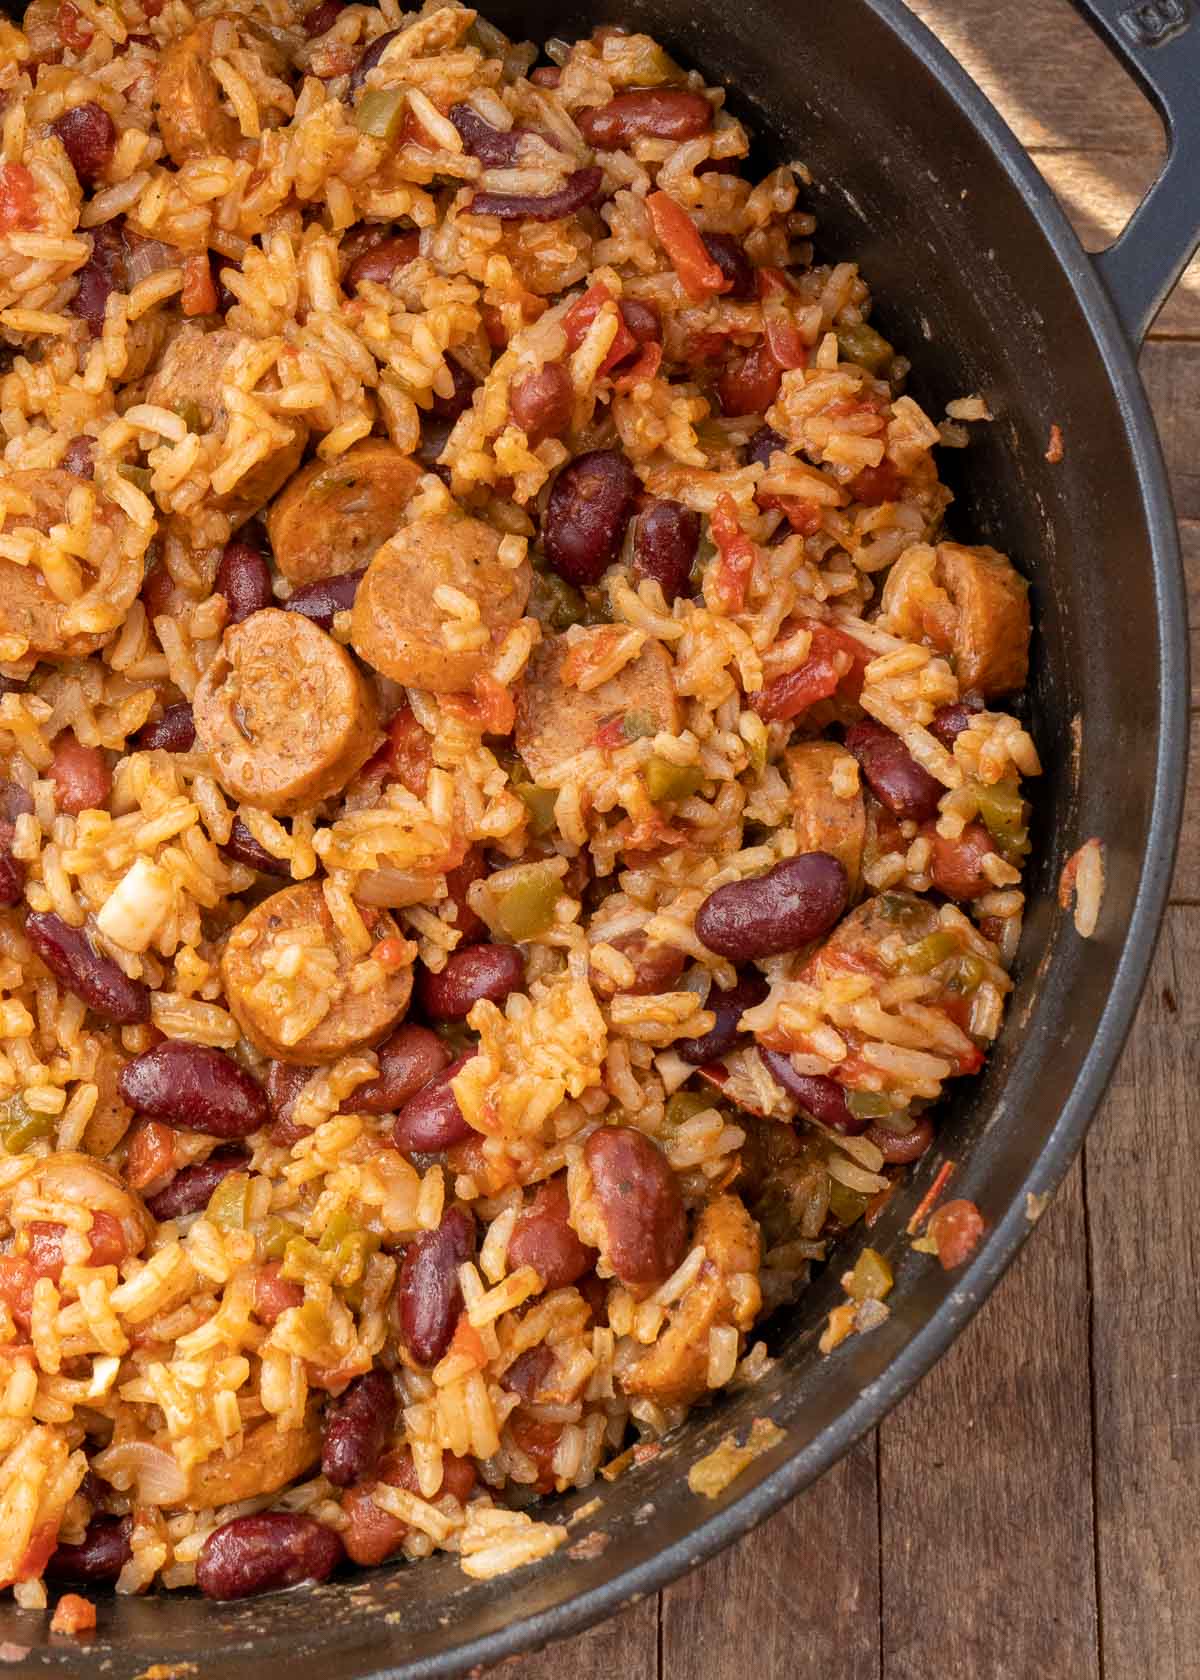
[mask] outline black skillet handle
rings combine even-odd
[[[1164,167],[1116,241],[1094,259],[1130,339],[1138,345],[1200,243],[1200,0],[1073,0],[1079,11],[1135,77],[1158,111],[1166,126],[1169,149]]]

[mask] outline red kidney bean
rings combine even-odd
[[[626,327],[639,344],[661,342],[662,334],[661,322],[657,312],[653,306],[640,300],[632,298],[622,298],[619,302],[620,313]]]
[[[510,1271],[529,1264],[539,1273],[546,1291],[562,1288],[574,1283],[594,1265],[595,1251],[585,1246],[569,1223],[569,1201],[565,1177],[559,1176],[543,1183],[520,1215],[510,1238],[507,1254]]]
[[[453,383],[452,396],[444,397],[434,394],[431,399],[431,412],[440,419],[453,423],[471,406],[472,394],[477,387],[478,380],[452,356],[446,356],[445,361]]]
[[[96,1514],[89,1521],[82,1541],[73,1544],[59,1543],[47,1562],[46,1572],[50,1577],[80,1581],[98,1582],[115,1580],[131,1555],[132,1518]]]
[[[764,1000],[769,989],[765,979],[757,969],[747,969],[740,972],[733,988],[725,992],[715,985],[711,986],[706,1005],[716,1016],[714,1027],[704,1036],[674,1041],[672,1046],[685,1062],[700,1066],[720,1058],[747,1036],[738,1026],[741,1015]]]
[[[214,593],[224,596],[228,607],[228,622],[236,624],[258,611],[273,605],[270,571],[265,554],[266,542],[265,532],[256,520],[241,529],[226,545],[214,581]]]
[[[461,864],[446,872],[447,897],[455,904],[455,914],[450,920],[460,935],[459,952],[468,944],[473,944],[488,937],[487,925],[470,906],[467,897],[468,889],[474,882],[485,878],[489,872],[483,850],[477,846],[471,846]]]
[[[856,758],[871,789],[883,805],[899,818],[923,822],[936,815],[940,798],[945,791],[941,784],[913,759],[900,737],[873,720],[863,720],[846,731],[844,746]]]
[[[178,598],[176,584],[164,562],[158,561],[147,568],[142,587],[141,596],[148,618],[152,621],[159,616],[166,615],[170,616]]]
[[[451,1083],[472,1056],[464,1054],[449,1064],[406,1102],[397,1114],[393,1129],[393,1141],[396,1148],[407,1153],[440,1153],[473,1136],[473,1129],[465,1119],[453,1092]]]
[[[12,827],[19,816],[31,813],[33,809],[33,802],[31,796],[19,783],[9,780],[0,780],[0,820]],[[12,690],[0,690],[0,692],[9,692]]]
[[[363,51],[350,77],[348,92],[352,100],[363,84],[368,73],[379,61],[388,45],[398,34],[399,30],[390,30],[379,36]]]
[[[269,1135],[273,1143],[289,1146],[307,1133],[307,1128],[295,1125],[291,1118],[296,1099],[315,1069],[273,1060],[268,1065],[264,1087],[272,1122]]]
[[[516,127],[507,131],[496,128],[485,120],[472,106],[466,103],[459,103],[450,107],[446,114],[462,138],[465,152],[490,167],[517,167],[520,141],[530,130]]]
[[[485,998],[498,1004],[524,983],[525,962],[522,953],[513,945],[477,944],[450,954],[443,970],[436,974],[422,967],[416,978],[417,1002],[428,1017],[438,1021],[465,1020],[475,1002]]]
[[[62,144],[81,184],[89,187],[97,181],[112,159],[117,139],[116,127],[108,113],[95,101],[88,101],[63,112],[50,126]]]
[[[307,1516],[278,1510],[233,1519],[215,1530],[205,1542],[196,1564],[196,1584],[205,1597],[226,1602],[307,1582],[324,1582],[333,1572],[344,1555],[342,1541],[332,1529]]]
[[[375,1504],[370,1496],[372,1487],[381,1482],[417,1494],[421,1491],[410,1448],[406,1447],[387,1453],[380,1463],[378,1476],[373,1483],[351,1488],[343,1498],[343,1511],[349,1522],[343,1539],[348,1554],[354,1562],[365,1565],[376,1565],[398,1550],[409,1531],[409,1526]],[[442,1481],[432,1497],[437,1498],[449,1493],[465,1504],[476,1484],[477,1476],[473,1460],[445,1452],[442,1458]]]
[[[402,1025],[377,1050],[380,1071],[377,1078],[356,1088],[342,1105],[351,1111],[378,1114],[396,1112],[450,1063],[451,1056],[442,1040],[429,1029],[410,1022]]]
[[[288,862],[267,852],[254,837],[242,819],[235,816],[229,839],[220,849],[224,855],[257,870],[271,875],[290,879],[291,869]]]
[[[633,541],[632,575],[636,579],[651,579],[658,582],[668,606],[680,595],[688,592],[688,585],[700,535],[700,516],[670,498],[654,501],[637,516]]]
[[[574,395],[569,375],[561,363],[551,362],[515,382],[510,391],[510,412],[513,420],[526,434],[531,449],[547,438],[565,430],[573,414]]]
[[[282,1262],[272,1261],[261,1267],[254,1279],[253,1292],[253,1311],[260,1321],[273,1326],[284,1312],[302,1304],[304,1297],[303,1287],[296,1282],[282,1277]]]
[[[983,824],[976,822],[968,823],[959,839],[946,839],[937,833],[935,823],[923,826],[922,833],[931,840],[932,850],[930,872],[934,888],[956,901],[971,901],[994,889],[983,867],[984,859],[997,852],[989,831]]]
[[[609,998],[617,994],[632,996],[650,995],[671,990],[682,973],[685,962],[684,954],[674,947],[652,942],[644,934],[637,933],[617,937],[610,944],[632,963],[636,975],[631,985],[619,987],[603,972],[595,968],[591,970],[590,983],[597,996]]]
[[[500,1379],[500,1386],[509,1392],[515,1393],[528,1402],[532,1402],[556,1363],[554,1352],[544,1344],[538,1344],[518,1356]]]
[[[93,456],[96,440],[88,434],[77,434],[69,443],[61,461],[62,469],[82,478],[90,480],[94,477]]]
[[[641,484],[631,465],[618,450],[593,450],[575,458],[559,474],[551,490],[543,521],[543,542],[547,560],[560,576],[577,587],[596,583],[619,553]]]
[[[415,232],[382,239],[356,258],[345,272],[344,288],[352,291],[361,281],[370,281],[386,286],[395,272],[417,258],[419,254],[419,234]]]
[[[605,105],[585,108],[576,114],[577,127],[589,145],[606,150],[625,148],[634,138],[645,137],[681,141],[696,137],[711,128],[714,107],[700,95],[677,89],[645,89],[620,93]]]
[[[848,884],[845,870],[839,859],[820,851],[801,854],[778,864],[761,876],[728,884],[711,893],[696,912],[695,933],[709,949],[738,962],[792,951],[825,934],[844,912],[848,901]]]
[[[363,1479],[374,1471],[394,1428],[397,1406],[394,1383],[388,1371],[375,1369],[353,1380],[341,1396],[331,1404],[325,1425],[321,1464],[322,1474],[336,1486],[346,1487]]]
[[[846,486],[851,500],[865,505],[876,506],[899,498],[903,485],[903,480],[898,468],[889,458],[885,457],[876,465],[862,468]]]
[[[321,2],[306,13],[302,20],[302,27],[307,38],[314,39],[328,31],[333,25],[343,8],[344,0],[321,0]]]
[[[552,221],[574,214],[592,201],[599,191],[602,183],[602,171],[596,167],[589,167],[570,174],[560,190],[544,196],[490,192],[476,192],[468,209],[471,214],[492,215],[504,220]]]
[[[205,1208],[218,1185],[230,1174],[247,1168],[248,1158],[242,1150],[227,1148],[216,1151],[204,1161],[181,1168],[164,1188],[146,1199],[145,1204],[155,1219],[161,1222],[180,1218]]]
[[[848,1107],[843,1087],[829,1076],[798,1074],[789,1054],[760,1048],[760,1057],[776,1083],[808,1113],[823,1124],[844,1135],[857,1135],[865,1131],[869,1123],[867,1119],[855,1116]]]
[[[139,750],[164,750],[172,753],[187,752],[193,747],[195,740],[195,728],[191,704],[184,700],[166,707],[159,718],[146,724],[135,737],[135,743]]]
[[[80,271],[77,292],[68,307],[87,324],[91,337],[96,338],[102,334],[108,297],[114,289],[125,289],[126,246],[120,226],[115,222],[101,224],[92,234],[92,252],[87,262]]]
[[[270,1113],[263,1088],[227,1054],[215,1048],[179,1040],[167,1040],[133,1058],[120,1072],[118,1083],[122,1098],[139,1113],[178,1127],[228,1139],[241,1139],[265,1125]]]
[[[94,949],[83,929],[71,927],[53,912],[31,912],[26,919],[26,933],[35,952],[52,974],[99,1016],[117,1025],[133,1025],[148,1021],[150,1016],[149,990],[143,981],[128,978],[113,959],[102,955]]]
[[[626,1285],[655,1287],[666,1279],[681,1261],[686,1247],[687,1224],[677,1177],[661,1151],[641,1132],[622,1126],[604,1126],[592,1134],[585,1145],[585,1157],[592,1176],[594,1195],[601,1211],[607,1235],[609,1260],[618,1279]]]
[[[0,905],[10,906],[19,903],[23,897],[27,872],[25,864],[14,856],[12,851],[13,831],[11,823],[0,823]]]
[[[958,737],[969,725],[973,717],[984,708],[981,696],[969,694],[957,702],[943,706],[935,711],[929,725],[929,730],[941,744],[952,752]]]
[[[331,629],[336,613],[351,610],[360,583],[365,574],[365,567],[357,570],[314,581],[297,589],[285,602],[280,603],[284,610],[305,616],[327,631]]]
[[[75,815],[86,809],[102,809],[111,791],[112,779],[111,772],[100,748],[81,745],[71,732],[65,732],[56,743],[48,773],[55,784],[57,806],[62,811]]]
[[[553,89],[559,87],[562,73],[560,66],[552,65],[539,66],[530,72],[529,79],[534,85]]]
[[[731,285],[726,296],[741,301],[752,300],[756,294],[755,269],[739,240],[728,234],[715,232],[702,234],[702,241],[708,253]]]
[[[228,257],[214,252],[210,254],[210,264],[214,285],[216,289],[218,312],[223,315],[238,304],[239,300],[235,293],[227,286],[222,277],[222,272],[227,269],[240,274],[242,265]]]
[[[881,1125],[871,1123],[864,1134],[883,1154],[885,1162],[891,1164],[908,1164],[920,1158],[932,1144],[934,1136],[934,1125],[926,1115],[920,1115],[915,1121],[911,1131],[902,1135],[890,1132]]]
[[[462,1301],[457,1267],[474,1257],[476,1236],[475,1220],[466,1210],[456,1206],[447,1210],[437,1230],[423,1232],[405,1248],[397,1284],[397,1319],[401,1338],[409,1354],[422,1366],[433,1366],[440,1360],[451,1342]]]
[[[771,427],[763,425],[754,432],[746,446],[746,464],[758,463],[769,467],[772,454],[778,452],[787,452],[787,440]]]

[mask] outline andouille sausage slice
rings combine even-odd
[[[386,440],[370,438],[360,442],[332,462],[313,460],[286,485],[267,514],[267,527],[276,566],[293,584],[302,585],[363,567],[398,528],[401,514],[422,474],[422,467]]]
[[[210,755],[222,786],[237,799],[277,814],[301,811],[344,788],[379,743],[378,717],[371,690],[346,650],[308,618],[267,607],[226,630],[219,651],[195,691],[193,711],[197,740]]]
[[[1026,684],[1031,626],[1028,585],[1005,555],[988,546],[969,547],[945,541],[937,547],[938,571],[957,613],[953,637],[954,667],[962,690],[976,690],[987,698],[1020,690]]]
[[[168,155],[179,166],[191,158],[218,153],[233,157],[254,155],[257,143],[244,138],[235,116],[224,107],[221,87],[210,66],[218,55],[214,35],[221,18],[208,18],[169,46],[160,58],[154,88],[155,113]],[[267,74],[280,75],[285,67],[282,54],[267,32],[245,17],[235,19],[244,43],[251,45]]]
[[[531,589],[532,571],[527,557],[511,567],[497,557],[501,539],[495,529],[471,517],[441,516],[413,520],[378,550],[359,587],[353,608],[351,638],[357,654],[378,671],[400,683],[442,694],[468,689],[490,654],[490,645],[453,649],[447,642],[444,627],[453,614],[434,597],[442,585],[456,590],[478,604],[482,625],[492,639],[506,632],[522,615]]]
[[[678,731],[680,714],[673,683],[671,659],[659,642],[648,642],[639,655],[611,679],[586,692],[562,683],[560,672],[570,644],[564,635],[550,637],[535,649],[527,667],[517,705],[516,748],[536,782],[552,777],[555,766],[596,743],[596,735],[606,724],[627,720],[630,735]]]
[[[386,1036],[404,1016],[412,991],[411,965],[387,970],[385,979],[356,990],[353,976],[359,958],[346,947],[327,909],[320,883],[310,880],[281,890],[257,905],[230,934],[220,967],[228,1005],[246,1036],[267,1055],[281,1061],[306,1066],[327,1063],[352,1050],[373,1045]],[[327,1013],[299,1038],[295,1034],[296,983],[288,980],[286,951],[296,944],[334,956],[335,976],[321,987],[330,1004]],[[391,915],[380,912],[371,926],[374,943],[402,937]]]
[[[230,419],[222,397],[222,387],[229,382],[231,366],[244,350],[257,350],[254,341],[235,331],[222,329],[209,333],[183,331],[172,340],[147,393],[147,401],[176,411],[185,401],[196,406],[203,429],[225,433]],[[300,419],[278,417],[288,433],[288,440],[250,468],[227,493],[210,495],[206,505],[224,511],[239,524],[269,501],[296,470],[303,454],[308,432],[307,424]]]
[[[67,607],[52,593],[36,564],[22,565],[8,559],[0,559],[0,634],[26,638],[31,653],[49,659],[84,657],[110,641],[112,632],[100,634],[71,634],[67,622]],[[0,524],[0,531],[7,535],[23,527],[45,533],[66,520],[69,494],[84,487],[77,475],[58,469],[6,472],[6,487],[29,498],[33,508],[22,509],[14,495],[13,510]],[[123,542],[130,527],[126,515],[103,495],[96,493],[93,517],[97,527],[96,537],[106,548]]]
[[[834,742],[812,741],[792,747],[785,755],[785,772],[792,791],[794,827],[801,853],[822,851],[836,857],[845,868],[851,900],[856,898],[866,835],[865,801],[859,784],[856,761],[840,746]],[[833,772],[842,759],[853,777],[853,792],[846,798],[834,791]]]

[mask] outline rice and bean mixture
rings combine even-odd
[[[467,6],[254,0],[32,0],[21,27],[0,21],[0,900],[0,1579],[27,1608],[46,1604],[45,1578],[240,1596],[357,1565],[450,1551],[479,1579],[547,1555],[568,1537],[541,1497],[620,1473],[710,1394],[760,1377],[769,1357],[755,1331],[932,1144],[945,1083],[977,1072],[999,1027],[1020,929],[1032,741],[1006,704],[1025,684],[1030,621],[1026,585],[1004,554],[947,540],[934,448],[961,445],[985,404],[966,397],[936,421],[905,391],[908,364],[871,324],[871,297],[854,264],[815,254],[800,164],[748,177],[748,135],[715,89],[643,35],[602,28],[584,41],[515,45]],[[884,1314],[888,1267],[874,1254],[847,1277],[858,1329]],[[72,1595],[61,1625],[95,1615]]]

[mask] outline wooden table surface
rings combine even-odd
[[[875,1434],[753,1535],[661,1594],[589,1633],[504,1668],[516,1680],[1088,1680],[1194,1680],[1200,1672],[1200,1555],[1194,1541],[1200,1465],[1200,1349],[1195,1307],[1199,1255],[1188,1145],[1200,1079],[1200,775],[1195,773],[1173,896],[1138,1022],[1085,1150],[1015,1266],[961,1340]],[[1065,0],[909,0],[995,102],[1054,187],[1091,249],[1107,243],[1154,174],[1164,146],[1158,119]],[[1184,539],[1195,637],[1200,602],[1200,261],[1164,307],[1141,363],[1168,457]],[[1200,662],[1194,645],[1193,719],[1196,723]]]

